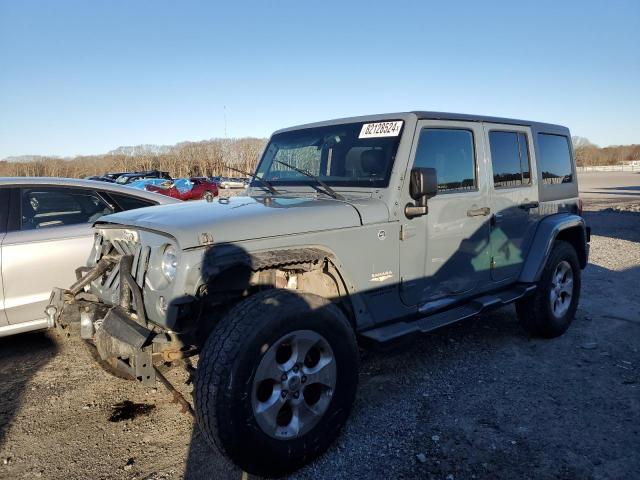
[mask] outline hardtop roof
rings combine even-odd
[[[517,119],[498,117],[479,115],[458,113],[425,111],[412,111],[410,112],[403,112],[380,114],[342,118],[294,126],[278,130],[274,134],[295,130],[326,126],[334,124],[364,122],[372,122],[390,120],[394,119],[399,120],[407,120],[411,117],[421,120],[443,120],[496,123],[510,125],[529,126],[536,132],[542,132],[565,135],[569,135],[569,129],[561,125]]]
[[[535,127],[539,130],[556,130],[560,129],[569,131],[568,129],[562,125],[517,119],[470,114],[465,114],[445,112],[421,111],[413,111],[418,117],[418,119],[436,119],[479,122],[496,123],[515,125]]]

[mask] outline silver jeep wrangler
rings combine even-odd
[[[78,281],[68,289],[55,289],[46,312],[59,330],[79,329],[81,337],[94,344],[102,362],[147,384],[166,381],[155,365],[199,355],[195,376],[194,409],[197,422],[207,440],[247,472],[275,476],[299,468],[325,451],[338,435],[349,414],[358,381],[358,344],[385,345],[514,302],[523,327],[534,336],[556,337],[569,327],[579,302],[581,271],[587,264],[589,231],[583,220],[569,130],[563,126],[500,118],[431,112],[410,112],[334,120],[280,130],[271,137],[245,196],[140,209],[102,217],[95,227],[95,242],[88,266],[77,269]]]

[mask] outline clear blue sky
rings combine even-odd
[[[268,136],[274,129],[310,121],[361,114],[422,109],[521,117],[563,124],[599,145],[640,143],[640,1],[437,1],[391,2],[303,1],[209,2],[179,1],[57,1],[0,0],[0,157],[28,154],[72,155],[105,152],[120,145],[165,144],[224,136],[224,105],[227,113],[228,136]]]

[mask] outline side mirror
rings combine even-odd
[[[415,200],[426,199],[431,198],[437,194],[437,178],[436,169],[432,168],[428,168],[416,167],[411,170],[410,175],[410,196]]]
[[[407,204],[405,207],[405,214],[408,218],[412,218],[423,215],[428,214],[427,200],[437,194],[438,186],[436,169],[430,168],[414,167],[410,173],[410,197],[415,200],[415,204]]]

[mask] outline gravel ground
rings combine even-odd
[[[551,479],[638,478],[640,467],[640,296],[640,213],[617,211],[608,203],[608,210],[587,212],[587,218],[594,230],[590,263],[583,276],[583,291],[577,318],[567,334],[554,340],[531,339],[520,329],[511,307],[440,330],[387,352],[363,351],[359,392],[351,419],[339,441],[318,461],[297,473],[293,478],[432,478],[436,479],[533,478]],[[0,340],[0,478],[103,479],[241,478],[242,473],[205,445],[190,417],[181,414],[161,386],[156,391],[126,380],[114,379],[95,365],[86,349],[78,341],[64,342],[49,333],[33,333]],[[187,393],[183,371],[173,369],[168,376]]]
[[[579,174],[580,196],[591,209],[602,209],[612,205],[615,207],[640,205],[640,171],[635,172],[588,172]]]

